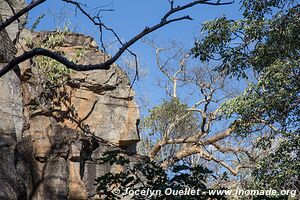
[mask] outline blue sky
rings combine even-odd
[[[117,32],[123,41],[128,40],[147,26],[151,26],[160,21],[161,17],[169,10],[169,4],[167,0],[110,0],[90,1],[81,1],[88,5],[85,9],[89,11],[100,6],[108,5],[104,8],[112,8],[114,12],[103,12],[103,21]],[[148,38],[153,39],[158,44],[167,43],[168,40],[175,40],[185,48],[190,49],[194,42],[194,38],[200,36],[200,31],[201,25],[204,21],[213,19],[224,15],[230,18],[236,19],[242,15],[239,10],[240,4],[237,2],[231,5],[218,6],[199,5],[179,13],[176,16],[190,15],[194,20],[190,21],[181,21],[168,25],[157,31],[149,35]],[[30,12],[28,26],[30,27],[37,17],[46,14],[39,25],[36,30],[52,30],[58,27],[62,27],[66,23],[71,23],[70,27],[77,32],[93,36],[99,44],[99,34],[96,27],[78,12],[75,16],[75,9],[73,5],[64,3],[59,0],[48,0],[48,1]],[[155,58],[154,49],[142,42],[138,42],[130,48],[138,55],[141,70],[146,71],[148,74],[139,81],[135,83],[134,87],[137,94],[137,101],[140,97],[148,99],[147,109],[158,103],[164,98],[164,91],[156,86],[156,80],[161,78],[161,74],[157,68],[155,62]],[[105,34],[104,40],[108,43],[113,41],[112,34]],[[174,3],[182,4],[188,1],[178,0]],[[141,112],[146,112],[146,109]],[[119,62],[120,65],[124,64]]]

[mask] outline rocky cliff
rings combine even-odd
[[[98,159],[104,151],[115,149],[122,149],[132,161],[136,160],[136,144],[139,140],[138,130],[139,112],[127,75],[117,65],[113,65],[110,70],[98,70],[86,72],[79,72],[71,71],[60,64],[44,57],[37,57],[23,63],[0,79],[0,86],[1,90],[0,103],[0,199],[42,199],[97,199],[94,179],[106,172],[117,170],[113,167],[99,164]],[[31,48],[42,46],[57,51],[75,62],[84,64],[102,62],[109,57],[97,48],[95,41],[91,37],[67,32],[32,32],[24,29],[19,32],[24,23],[24,17],[19,22],[11,25],[6,29],[0,32],[0,68],[16,55],[21,54]],[[10,8],[5,1],[0,0],[0,8],[2,20],[12,15]],[[24,6],[24,1],[11,1],[13,6],[17,10]]]

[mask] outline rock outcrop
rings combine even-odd
[[[23,63],[0,79],[1,92],[0,103],[0,199],[86,199],[97,198],[95,184],[95,178],[114,169],[107,165],[99,164],[98,159],[106,150],[123,149],[131,160],[136,160],[136,144],[139,140],[138,130],[139,112],[127,75],[117,65],[113,65],[109,70],[97,70],[85,72],[77,72],[68,70],[58,63],[39,57]],[[95,41],[90,37],[72,33],[42,32],[31,32],[27,30],[21,30],[17,47],[13,42],[20,27],[16,24],[12,24],[0,33],[0,67],[4,66],[14,56],[35,47],[43,45],[59,33],[59,42],[45,47],[60,52],[73,61],[84,64],[104,62],[108,57],[96,45]],[[0,0],[1,12],[0,14],[6,18],[12,14],[8,8],[5,1]],[[13,5],[17,10],[24,6],[24,1],[13,1]]]

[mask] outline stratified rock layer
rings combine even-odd
[[[0,79],[1,94],[0,100],[0,199],[18,199],[85,199],[96,198],[95,178],[109,171],[115,171],[111,166],[100,164],[96,161],[106,150],[121,149],[126,151],[131,161],[138,159],[134,156],[136,149],[135,145],[139,141],[138,128],[139,111],[127,76],[117,65],[112,65],[109,70],[97,70],[85,72],[68,71],[68,80],[61,85],[53,87],[49,85],[35,60],[31,60],[23,63]],[[3,66],[17,54],[21,54],[31,48],[40,46],[55,33],[47,32],[32,32],[25,30],[21,32],[17,48],[13,43],[20,26],[13,24],[1,32],[0,68]],[[98,49],[93,39],[80,34],[64,33],[62,44],[55,47],[55,51],[62,52],[67,57],[75,62],[83,64],[92,64],[104,62],[109,57]],[[1,12],[2,17],[6,19],[12,14],[8,8],[5,1],[0,0]],[[25,5],[23,1],[13,1],[13,6],[18,10]],[[24,16],[20,21],[25,20]]]

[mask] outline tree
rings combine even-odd
[[[262,1],[254,0],[246,1],[242,1],[243,19],[239,20],[233,20],[222,17],[205,23],[202,29],[207,34],[203,38],[196,42],[193,51],[195,57],[199,57],[202,62],[218,62],[217,71],[224,72],[230,76],[247,79],[250,83],[244,93],[225,103],[223,111],[227,116],[246,122],[234,132],[247,138],[260,122],[265,125],[263,130],[265,133],[264,137],[258,138],[257,147],[261,149],[268,150],[267,154],[260,159],[254,172],[255,183],[256,187],[260,186],[264,188],[291,189],[299,191],[300,186],[299,161],[299,134],[300,120],[299,116],[300,78],[299,30],[300,9],[299,2],[294,0],[285,1],[277,0],[270,0]]]
[[[183,5],[179,6],[172,1],[170,1],[170,8],[158,23],[146,28],[126,42],[119,39],[120,38],[114,31],[114,30],[102,23],[100,16],[90,16],[81,3],[74,1],[63,1],[72,4],[79,11],[90,20],[95,25],[99,27],[100,31],[100,38],[102,37],[102,33],[106,30],[112,32],[120,43],[120,49],[110,57],[107,54],[107,59],[104,63],[100,63],[95,65],[80,65],[67,59],[62,52],[56,52],[55,50],[56,44],[45,44],[38,48],[33,45],[33,49],[29,50],[17,57],[12,57],[5,60],[0,60],[9,63],[0,69],[0,76],[4,76],[9,70],[15,70],[15,72],[20,72],[17,65],[26,60],[34,61],[32,66],[42,68],[44,67],[48,79],[45,79],[46,83],[50,83],[58,86],[61,82],[56,82],[58,77],[62,77],[62,80],[69,77],[64,77],[64,76],[68,70],[74,70],[81,71],[86,70],[101,69],[105,70],[110,68],[113,63],[118,60],[125,51],[129,51],[134,57],[134,54],[128,48],[144,36],[162,27],[174,22],[182,20],[189,20],[192,18],[188,16],[177,17],[173,15],[190,7],[200,4],[206,4],[221,5],[223,4],[216,1],[215,3],[208,1],[191,1],[191,3],[183,3]],[[16,14],[0,24],[1,38],[3,34],[6,42],[12,47],[12,40],[11,42],[5,33],[6,27],[14,21],[18,21],[19,16],[26,14],[30,9],[37,8],[42,3],[46,3],[46,0],[42,1],[37,0],[31,2],[29,5],[19,11],[15,12],[12,7],[12,12]],[[58,102],[53,102],[49,101],[40,103],[46,103],[45,105],[46,109],[38,110],[32,114],[43,114],[48,111],[47,108],[47,103],[51,103],[58,107],[57,111],[62,114],[61,105],[62,102],[59,98]],[[53,99],[52,87],[48,87],[48,85],[40,84],[41,88],[46,87],[46,90],[41,91],[44,98]],[[85,117],[79,121],[78,127],[84,131],[82,132],[88,132],[88,126],[84,126],[83,122]],[[57,67],[57,69],[47,69],[47,65],[43,65],[43,61],[56,63],[52,66]],[[32,197],[38,189],[40,181],[37,181],[37,187],[34,186],[32,193],[28,194]],[[53,37],[58,36],[60,32],[58,31],[49,35],[47,42]],[[57,97],[68,98],[67,96],[59,92]],[[73,109],[68,109],[67,113],[75,110]],[[80,167],[80,176],[83,174]],[[43,101],[42,97],[37,99]],[[6,1],[8,4],[13,1]],[[16,77],[21,74],[16,73]],[[44,173],[41,178],[44,179]],[[1,39],[1,45],[3,44]],[[91,113],[90,111],[87,116]],[[41,162],[45,161],[40,160]]]
[[[131,197],[133,199],[159,199],[163,200],[170,199],[187,199],[191,200],[195,199],[206,199],[210,198],[217,199],[227,199],[221,195],[210,195],[206,186],[207,178],[211,171],[199,165],[193,167],[186,165],[175,165],[168,173],[155,163],[146,157],[143,162],[136,163],[132,163],[119,151],[109,151],[104,154],[100,161],[102,163],[108,163],[111,165],[118,165],[124,169],[120,172],[109,172],[100,177],[97,178],[97,190],[102,199],[121,199],[127,196]],[[195,190],[195,194],[187,195],[178,195],[179,190],[185,191],[188,189]],[[127,190],[137,191],[139,192],[133,195]],[[146,192],[148,191],[152,191],[152,193]],[[144,194],[140,191],[145,191]]]
[[[299,62],[299,34],[300,10],[299,2],[295,0],[284,1],[280,0],[242,0],[243,20],[232,20],[222,17],[204,24],[202,30],[206,35],[197,41],[191,52],[181,52],[174,57],[170,57],[163,61],[160,58],[161,49],[156,49],[158,65],[170,86],[167,91],[170,95],[164,103],[154,108],[145,122],[145,126],[157,136],[150,154],[150,158],[160,160],[162,168],[183,162],[190,173],[194,173],[192,156],[214,163],[226,169],[235,175],[244,168],[255,168],[252,172],[252,182],[246,182],[245,189],[252,183],[255,187],[283,189],[297,189],[299,194],[300,182],[299,168],[300,164],[299,143],[299,106],[300,77]],[[115,31],[102,22],[100,15],[91,16],[83,4],[77,1],[61,0],[72,5],[100,29],[100,40],[104,53],[103,35],[104,31],[112,32],[121,47],[110,57],[104,62],[93,65],[82,65],[76,64],[50,48],[34,48],[17,57],[10,58],[4,57],[8,64],[0,70],[0,78],[20,63],[37,56],[44,56],[52,59],[60,63],[69,69],[80,71],[99,69],[107,70],[115,62],[120,58],[125,51],[136,57],[129,47],[145,36],[171,23],[183,20],[191,20],[190,16],[175,17],[179,12],[200,4],[219,5],[226,5],[232,2],[197,0],[178,5],[175,1],[169,1],[170,8],[157,24],[145,28],[139,33],[126,42],[122,41]],[[15,51],[5,32],[5,28],[14,21],[31,10],[46,2],[46,0],[35,0],[28,5],[0,24],[0,37],[5,39],[4,44],[10,47],[9,51]],[[235,97],[229,96],[224,89],[225,84],[229,77],[234,77],[250,82],[243,93]],[[145,166],[140,166],[139,170],[143,173],[155,169],[162,178],[162,183],[166,185],[172,184],[159,167],[148,161]],[[186,86],[190,86],[192,93],[199,92],[191,96],[190,101],[184,101],[179,93],[181,87],[185,93]],[[197,66],[189,68],[187,62],[192,56],[200,58],[202,67]],[[172,68],[168,66],[169,58],[177,60],[179,64]],[[121,175],[132,177],[130,170]],[[184,176],[185,185],[193,184]],[[160,183],[152,182],[155,187]],[[163,152],[162,156],[158,156],[159,152]],[[110,176],[114,180],[119,177]]]
[[[231,2],[222,2],[218,1],[214,2],[205,0],[200,0],[189,2],[185,4],[181,5],[176,5],[174,1],[169,1],[170,7],[169,11],[165,13],[165,14],[158,23],[152,26],[146,26],[141,32],[134,36],[130,40],[123,42],[115,31],[102,22],[101,17],[101,7],[95,16],[90,15],[88,11],[85,9],[85,5],[78,1],[66,0],[61,0],[64,2],[72,5],[91,21],[91,23],[98,27],[100,32],[100,38],[102,45],[100,46],[104,47],[103,41],[102,39],[104,31],[112,32],[115,37],[119,43],[120,47],[118,51],[103,63],[92,65],[80,65],[73,62],[69,60],[61,55],[46,48],[35,48],[21,55],[10,60],[7,65],[3,67],[0,71],[0,77],[4,75],[9,71],[22,62],[35,56],[45,56],[55,60],[66,66],[67,68],[72,69],[78,71],[85,71],[99,69],[109,69],[112,64],[116,62],[125,51],[127,51],[131,54],[136,57],[136,55],[131,51],[130,51],[129,47],[138,41],[143,37],[169,24],[177,21],[186,20],[192,20],[192,18],[188,15],[180,17],[172,17],[179,12],[187,9],[194,6],[202,4],[213,5],[225,5],[233,3]],[[25,7],[16,13],[13,11],[14,15],[0,24],[0,31],[2,31],[9,25],[23,15],[42,4],[48,2],[45,0],[35,0],[30,3]],[[105,47],[103,50],[105,51]]]
[[[168,95],[162,104],[154,107],[149,111],[149,115],[143,121],[146,133],[150,142],[149,157],[154,160],[161,162],[161,167],[166,168],[182,161],[192,166],[199,163],[204,164],[209,168],[216,167],[212,170],[221,177],[225,177],[224,168],[233,175],[237,175],[240,169],[251,167],[251,163],[258,157],[252,145],[248,145],[249,141],[233,137],[233,133],[240,125],[241,121],[237,120],[230,124],[227,120],[223,120],[224,116],[221,111],[224,103],[235,95],[233,90],[228,91],[228,80],[223,73],[214,72],[206,65],[200,65],[193,59],[191,53],[185,51],[181,48],[171,45],[171,48],[162,48],[156,47],[157,65],[164,76],[164,85],[162,86]],[[168,51],[174,51],[170,56]],[[155,46],[152,41],[151,46]]]

